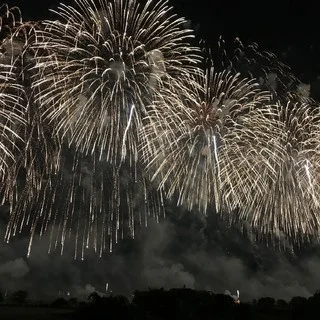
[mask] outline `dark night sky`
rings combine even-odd
[[[310,1],[306,2],[287,0],[279,1],[275,0],[260,2],[250,0],[244,1],[202,0],[172,0],[168,2],[175,7],[177,13],[191,20],[198,31],[198,36],[209,42],[215,42],[219,35],[223,35],[225,39],[231,40],[238,36],[243,40],[256,42],[263,48],[274,52],[279,55],[287,51],[287,62],[302,80],[310,82],[320,73],[320,64],[317,59],[320,42],[318,34],[318,11],[315,4]],[[27,19],[40,19],[48,16],[48,8],[54,8],[61,1],[53,0],[14,0],[9,2],[19,6]]]
[[[200,24],[201,34],[208,38],[221,34],[232,36],[241,36],[258,42],[262,41],[273,47],[280,47],[291,44],[308,45],[319,41],[317,34],[317,22],[318,14],[315,6],[309,3],[297,2],[288,0],[278,1],[272,0],[258,3],[255,1],[245,1],[197,0],[172,0],[168,2],[173,5],[178,13],[193,21],[196,24]],[[7,2],[19,5],[27,18],[40,18],[46,15],[49,8],[53,8],[62,1],[52,0],[45,0],[41,1],[33,0],[15,0]]]
[[[190,215],[179,217],[174,216],[161,224],[151,223],[150,229],[142,229],[136,240],[128,240],[120,244],[112,255],[99,259],[89,252],[87,260],[74,262],[68,252],[62,258],[58,254],[46,255],[47,246],[46,239],[36,241],[32,255],[28,260],[25,255],[27,240],[23,238],[14,239],[10,245],[4,244],[0,246],[0,290],[18,290],[17,283],[34,294],[55,293],[59,290],[83,292],[88,283],[100,291],[104,291],[106,281],[116,293],[127,293],[136,288],[144,288],[148,286],[164,286],[168,287],[185,285],[196,288],[221,291],[227,289],[234,291],[238,288],[245,299],[265,295],[288,298],[297,295],[310,295],[320,287],[320,259],[319,250],[313,247],[306,252],[295,254],[288,252],[275,253],[263,245],[249,243],[247,239],[241,238],[238,232],[227,230],[213,222]],[[278,1],[232,1],[196,0],[173,0],[169,3],[176,7],[176,12],[191,20],[199,35],[209,42],[216,42],[219,34],[230,40],[237,36],[244,40],[259,42],[261,47],[279,54],[287,52],[287,61],[296,73],[303,76],[305,81],[312,81],[320,71],[319,64],[318,9],[306,3],[286,0]],[[16,4],[20,7],[25,19],[40,19],[47,16],[48,8],[52,8],[60,1],[47,0],[26,0],[14,1],[6,0],[11,4]]]

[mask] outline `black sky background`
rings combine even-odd
[[[192,21],[192,25],[197,31],[198,37],[204,39],[209,43],[215,43],[220,35],[230,41],[237,37],[244,41],[257,42],[261,48],[272,51],[284,59],[303,81],[312,82],[320,72],[320,64],[318,60],[320,40],[318,33],[318,16],[317,3],[312,1],[301,1],[285,0],[279,1],[273,0],[260,2],[249,0],[241,1],[207,0],[170,0],[169,4],[175,7],[175,12]],[[50,16],[48,9],[54,9],[62,1],[54,0],[45,0],[41,1],[33,0],[8,0],[8,2],[19,6],[23,12],[26,19],[35,20]],[[73,3],[67,0],[63,3]],[[286,56],[281,55],[286,52]]]
[[[59,290],[69,291],[76,295],[84,295],[94,288],[104,293],[107,282],[112,292],[130,295],[133,289],[144,289],[148,287],[181,287],[185,285],[192,288],[219,291],[240,289],[242,299],[250,299],[262,296],[270,296],[289,298],[296,295],[309,296],[320,287],[320,258],[318,246],[311,245],[294,253],[288,248],[280,252],[263,244],[252,242],[236,230],[226,228],[217,217],[206,218],[196,213],[188,213],[179,208],[170,211],[166,220],[158,224],[151,220],[149,227],[138,230],[136,239],[121,242],[112,254],[100,258],[88,250],[85,261],[74,261],[71,247],[61,257],[58,252],[47,255],[48,239],[35,240],[30,259],[26,257],[28,238],[19,236],[9,244],[2,243],[0,247],[0,290],[27,289],[32,296],[39,299],[56,295]],[[319,39],[317,26],[318,12],[316,7],[307,3],[288,1],[237,1],[173,0],[169,2],[175,7],[178,14],[190,19],[199,37],[215,44],[220,34],[230,41],[238,36],[244,41],[255,41],[263,48],[274,52],[292,67],[294,72],[305,82],[313,82],[319,73]],[[34,20],[49,17],[48,8],[54,8],[58,1],[32,0],[11,1],[6,2],[19,6],[26,20],[30,19]],[[2,216],[2,231],[6,216]]]

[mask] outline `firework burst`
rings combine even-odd
[[[38,101],[46,108],[45,115],[50,121],[54,121],[59,135],[67,139],[68,143],[75,145],[78,150],[88,154],[96,150],[111,163],[117,165],[126,158],[132,163],[137,162],[137,131],[141,124],[141,120],[154,96],[161,96],[162,87],[171,88],[179,87],[180,78],[188,77],[198,59],[197,51],[186,42],[193,37],[191,31],[183,28],[185,20],[175,16],[166,1],[148,1],[143,7],[135,0],[124,1],[102,0],[96,2],[89,0],[77,0],[74,7],[62,5],[55,12],[62,21],[47,21],[43,24],[44,32],[39,33],[37,47],[41,49],[45,47],[48,53],[37,57],[37,67],[39,67],[39,80],[34,84],[39,90]]]
[[[155,111],[146,118],[151,122],[142,129],[141,136],[143,141],[141,148],[147,168],[153,174],[153,178],[159,183],[160,188],[164,188],[169,198],[174,195],[178,196],[178,204],[185,204],[189,210],[198,209],[205,212],[210,204],[215,203],[216,209],[220,211],[220,199],[219,184],[221,167],[220,162],[220,149],[225,143],[225,136],[241,122],[242,116],[250,112],[258,106],[270,99],[270,95],[260,90],[258,85],[253,81],[241,80],[239,75],[233,75],[229,72],[216,73],[213,68],[209,68],[204,76],[199,76],[184,96],[171,97],[161,108],[162,112]]]
[[[3,141],[3,137],[12,139],[6,144],[11,146],[10,153],[1,154],[1,163],[11,160],[9,169],[2,182],[1,189],[1,202],[9,204],[10,208],[10,221],[15,221],[15,224],[9,223],[6,234],[7,242],[13,234],[22,231],[22,225],[28,223],[28,219],[25,219],[26,210],[30,204],[40,197],[49,175],[54,174],[59,158],[59,143],[52,133],[52,129],[43,120],[39,106],[34,99],[34,91],[31,87],[34,70],[34,52],[30,47],[35,40],[37,24],[32,22],[24,22],[18,9],[4,5],[5,12],[4,17],[1,21],[6,23],[4,27],[3,38],[1,42],[0,69],[0,84],[1,126],[2,131],[1,142]],[[31,209],[37,211],[37,206]]]
[[[279,103],[258,109],[243,119],[242,127],[232,133],[236,137],[228,139],[229,144],[226,149],[224,179],[225,185],[221,187],[224,195],[237,196],[238,207],[230,219],[237,223],[245,221],[257,234],[259,238],[267,238],[274,242],[287,240],[291,243],[299,243],[319,237],[320,218],[318,214],[319,210],[319,184],[320,160],[319,138],[320,115],[319,109],[306,104],[288,102],[285,106]]]
[[[31,228],[30,251],[34,236],[39,232],[40,236],[51,229],[50,248],[57,248],[61,243],[61,253],[66,242],[74,236],[76,258],[80,247],[83,259],[85,248],[92,247],[100,255],[107,249],[111,251],[114,245],[126,232],[133,237],[136,224],[146,224],[149,215],[158,219],[163,210],[161,192],[152,192],[153,188],[139,166],[137,146],[138,140],[137,132],[149,106],[155,97],[160,101],[163,93],[168,94],[169,90],[175,91],[182,86],[179,78],[186,78],[196,71],[197,49],[190,47],[187,42],[192,36],[191,31],[183,28],[185,20],[176,17],[165,2],[148,1],[145,6],[141,6],[135,1],[76,1],[76,8],[61,5],[56,12],[61,21],[45,21],[35,33],[35,40],[31,47],[36,53],[35,59],[36,65],[29,70],[33,71],[31,92],[36,106],[36,124],[44,123],[59,139],[60,146],[57,151],[60,161],[58,169],[36,175],[41,181],[36,195],[20,200],[11,216],[6,236],[7,240],[28,224]],[[52,160],[54,155],[42,149],[42,155]]]

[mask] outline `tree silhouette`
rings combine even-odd
[[[67,300],[63,298],[61,298],[61,297],[57,299],[52,302],[52,307],[57,308],[65,308],[69,306],[69,304]]]
[[[276,307],[280,309],[287,309],[289,307],[288,302],[282,299],[278,299],[276,302]]]
[[[28,292],[23,290],[19,290],[19,291],[14,292],[12,296],[12,301],[18,304],[24,304],[26,301],[28,296]]]
[[[91,302],[95,304],[99,303],[101,300],[101,299],[100,295],[96,292],[93,292],[89,294],[88,299]]]
[[[70,306],[74,308],[75,307],[77,307],[79,303],[77,299],[78,298],[72,298],[74,297],[70,298],[68,302]]]
[[[291,308],[292,318],[293,319],[302,319],[305,315],[306,317],[306,311],[308,311],[308,300],[304,297],[297,296],[292,298],[289,304]]]
[[[299,296],[296,296],[291,299],[290,303],[289,303],[292,309],[300,309],[302,307],[306,306],[307,302],[307,298]]]
[[[275,305],[275,299],[271,297],[263,297],[258,300],[258,307],[261,311],[266,312],[268,313],[274,309]]]

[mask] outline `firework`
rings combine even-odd
[[[0,69],[0,93],[2,142],[4,138],[11,140],[6,144],[11,146],[10,153],[1,153],[1,161],[8,167],[8,158],[10,158],[10,166],[7,173],[3,176],[1,187],[1,202],[9,204],[10,208],[10,221],[20,221],[21,225],[28,222],[24,215],[30,203],[34,203],[35,199],[42,196],[42,191],[45,187],[48,176],[54,174],[59,158],[59,143],[52,134],[52,129],[43,120],[39,106],[34,99],[34,91],[31,87],[34,70],[34,51],[30,48],[35,39],[37,24],[32,22],[23,22],[19,9],[2,6],[5,10],[4,17],[1,21],[6,23],[1,44]],[[16,233],[21,231],[22,227],[17,228],[18,224],[9,223],[6,234],[7,241]],[[37,211],[37,206],[31,209]]]
[[[234,199],[236,194],[237,200],[231,220],[237,223],[244,222],[257,233],[260,239],[270,239],[274,244],[277,240],[281,242],[288,241],[292,244],[318,239],[320,218],[318,214],[319,208],[319,185],[320,155],[319,142],[320,136],[319,127],[320,116],[319,109],[306,104],[288,102],[285,106],[279,103],[274,105],[266,106],[251,113],[249,117],[244,117],[242,127],[231,132],[234,138],[230,137],[224,156],[224,167],[222,193]]]
[[[276,55],[269,51],[261,49],[257,43],[243,43],[238,37],[231,43],[227,42],[220,36],[217,46],[212,49],[212,54],[213,62],[217,70],[227,70],[241,73],[243,77],[256,80],[261,85],[262,89],[268,90],[278,97],[286,97],[289,92],[297,98],[298,97],[295,93],[299,84],[301,83],[286,64],[282,63]]]
[[[45,21],[35,33],[35,41],[30,48],[36,52],[35,65],[30,69],[33,74],[32,92],[36,109],[35,125],[44,123],[40,133],[48,126],[59,139],[60,146],[58,150],[60,162],[57,170],[46,172],[35,173],[40,180],[36,195],[25,198],[21,197],[11,214],[6,236],[8,240],[25,226],[30,226],[31,234],[29,252],[34,236],[39,232],[40,236],[51,229],[50,248],[61,246],[62,252],[65,243],[74,237],[76,258],[80,249],[82,259],[85,249],[91,247],[100,255],[107,249],[111,251],[115,243],[127,233],[134,237],[135,224],[146,225],[148,216],[159,218],[163,211],[162,192],[153,192],[152,184],[141,170],[138,157],[138,131],[142,125],[141,121],[155,97],[160,101],[162,94],[182,88],[181,78],[186,79],[192,71],[196,73],[197,49],[190,47],[187,42],[192,36],[191,31],[183,28],[185,20],[176,17],[165,2],[148,1],[145,6],[141,6],[135,1],[125,1],[76,1],[76,8],[61,5],[56,12],[61,21]],[[48,153],[46,148],[40,152],[45,158],[53,159],[53,153]]]
[[[161,96],[162,87],[173,88],[180,85],[180,78],[188,77],[198,59],[197,50],[189,45],[187,41],[193,37],[191,31],[183,28],[185,20],[175,16],[166,1],[149,1],[141,7],[136,0],[123,1],[101,0],[96,2],[89,0],[75,0],[76,7],[61,5],[55,13],[61,21],[47,21],[43,23],[44,32],[39,33],[38,41],[36,47],[41,49],[45,47],[48,53],[37,56],[37,66],[39,70],[39,77],[34,86],[39,89],[38,101],[46,109],[44,112],[47,119],[54,121],[57,133],[82,152],[89,154],[96,150],[111,163],[117,165],[127,157],[132,164],[138,160],[136,136],[143,117],[154,96]]]
[[[164,210],[161,196],[144,177],[143,171],[136,167],[137,176],[133,177],[130,173],[130,167],[123,166],[116,172],[104,161],[99,160],[99,155],[84,155],[72,149],[61,148],[59,169],[53,174],[47,175],[40,185],[41,189],[37,190],[33,197],[22,196],[13,208],[10,217],[5,238],[9,240],[23,229],[30,228],[30,238],[28,250],[30,256],[34,239],[38,237],[42,238],[46,233],[49,240],[48,253],[58,249],[62,255],[66,248],[74,250],[74,258],[84,259],[87,251],[92,250],[101,257],[106,252],[112,252],[116,243],[125,237],[134,238],[137,226],[143,225],[147,226],[148,218],[152,217],[159,221],[159,215]]]
[[[15,15],[9,7],[4,5],[0,7],[0,95],[0,178],[1,188],[4,198],[8,197],[9,184],[7,182],[11,180],[12,167],[15,165],[15,154],[18,150],[18,142],[22,141],[19,129],[25,125],[24,113],[25,115],[25,105],[23,104],[24,94],[24,90],[17,80],[18,72],[15,62],[16,57],[14,54],[16,50],[16,45],[9,36],[12,27],[16,24]]]
[[[23,92],[23,88],[16,83],[15,75],[11,65],[3,64],[1,62],[2,57],[0,55],[0,155],[0,180],[2,184],[8,177],[7,175],[11,169],[10,166],[15,162],[14,153],[17,149],[17,141],[21,139],[18,128],[24,124],[24,108],[21,103]]]
[[[153,179],[158,180],[159,187],[165,189],[168,197],[178,196],[178,204],[185,204],[189,210],[196,209],[205,212],[210,204],[215,204],[217,210],[220,210],[220,201],[221,197],[219,189],[220,171],[220,149],[225,143],[225,136],[240,123],[243,116],[270,99],[270,95],[260,90],[258,84],[253,81],[240,79],[240,75],[234,75],[229,72],[216,73],[213,68],[209,68],[204,76],[199,76],[192,86],[191,90],[186,90],[186,95],[172,98],[160,107],[161,113],[156,110],[147,117],[149,124],[144,126],[141,133],[142,141],[141,148],[147,168],[153,175]]]
[[[260,50],[257,44],[244,45],[237,38],[232,49],[227,50],[222,39],[209,67],[204,74],[197,68],[199,50],[189,45],[193,32],[184,28],[185,20],[176,16],[165,1],[148,0],[143,6],[136,0],[75,0],[75,6],[61,5],[55,12],[59,20],[36,23],[23,21],[18,7],[0,6],[0,152],[1,202],[10,201],[10,217],[5,236],[7,241],[26,227],[30,229],[29,255],[34,237],[49,234],[49,252],[56,248],[64,251],[67,243],[74,243],[74,256],[83,258],[90,247],[100,256],[126,235],[134,237],[136,225],[146,225],[150,216],[158,220],[164,211],[163,195],[192,210],[206,212],[212,208],[226,218],[229,223],[248,226],[262,238],[285,239],[295,242],[318,237],[319,221],[317,213],[319,209],[319,112],[310,99],[301,97],[294,92],[300,84],[288,67],[280,62],[274,54]]]
[[[22,18],[20,10],[18,7],[9,7],[9,5],[5,4],[4,4],[0,6],[0,38],[2,42],[5,38],[9,38],[12,34],[13,28],[14,28],[22,22]]]

